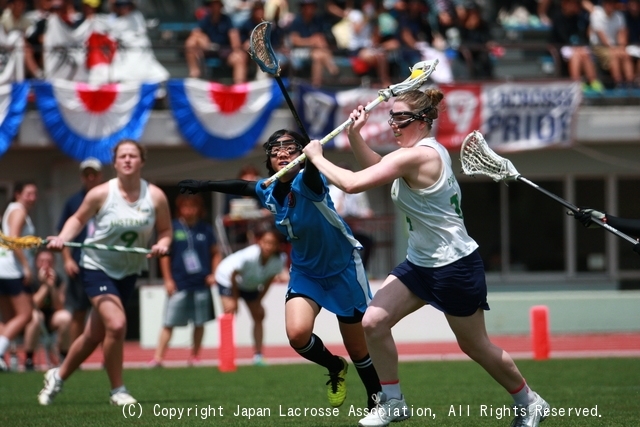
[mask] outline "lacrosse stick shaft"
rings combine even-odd
[[[266,188],[297,165],[306,160],[307,156],[303,153],[282,169],[263,182],[261,187]],[[344,122],[319,141],[321,145],[325,144],[336,136],[354,122],[354,120],[350,118]],[[365,113],[367,113],[381,103],[387,100],[382,94],[377,98],[365,106]]]
[[[277,75],[274,75],[275,78],[279,86],[287,104],[303,136],[308,140],[311,140],[305,128],[291,99],[289,95],[287,90],[284,85],[281,78]]]
[[[150,254],[153,252],[149,249],[136,247],[130,247],[115,245],[94,244],[74,242],[65,242],[63,246],[78,248],[87,248],[91,249],[112,251],[121,252],[131,253],[146,254]],[[46,239],[43,243],[43,245],[47,245]]]
[[[534,188],[558,202],[575,213],[581,210],[576,206],[562,198],[552,193],[520,175],[516,179],[519,181],[523,182]],[[626,240],[634,245],[638,243],[638,240],[620,231],[606,223],[596,218],[592,218],[592,222],[603,228],[608,231]]]

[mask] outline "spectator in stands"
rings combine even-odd
[[[570,78],[575,81],[581,81],[583,74],[587,80],[583,84],[583,91],[587,92],[592,91],[599,93],[605,89],[598,79],[595,64],[592,57],[587,34],[589,21],[588,12],[581,8],[580,0],[561,0],[560,10],[553,16],[550,38],[550,42],[559,47],[561,56],[567,64]]]
[[[50,13],[52,1],[48,0],[37,0],[35,3],[35,10],[27,12],[25,16],[32,22],[32,26],[26,31],[25,35],[26,39],[25,48],[25,64],[32,77],[39,78],[44,78],[43,68],[43,45],[44,35],[46,28],[46,21]],[[31,56],[35,65],[29,65],[28,61],[32,61],[28,57]]]
[[[627,53],[631,56],[632,60],[636,64],[636,69],[634,82],[636,87],[640,87],[640,0],[627,0],[627,9],[624,14],[628,32],[628,45],[626,48]]]
[[[291,13],[289,9],[289,5],[287,0],[266,0],[264,4],[265,12],[265,19],[272,22],[276,24],[282,28],[287,28],[291,23],[296,16],[292,13]]]
[[[474,0],[465,5],[465,17],[461,24],[460,31],[461,44],[470,48],[473,76],[482,79],[493,79],[493,65],[492,52],[496,52],[498,44],[492,40],[491,31],[488,23],[483,19],[480,7]]]
[[[299,0],[300,10],[294,19],[289,29],[289,38],[292,49],[292,64],[295,69],[300,69],[310,61],[311,65],[311,84],[315,87],[320,87],[323,79],[323,73],[325,69],[333,76],[338,75],[339,70],[334,61],[331,49],[325,33],[325,26],[321,16],[317,12],[318,5],[316,0]]]
[[[6,8],[2,13],[0,20],[5,33],[16,30],[22,32],[25,37],[24,58],[24,63],[29,76],[37,78],[43,78],[43,72],[37,61],[30,43],[26,42],[26,36],[33,24],[25,12],[26,8],[26,4],[25,0],[7,0]]]
[[[223,5],[221,0],[204,0],[209,7],[209,13],[198,22],[198,26],[192,31],[185,44],[185,56],[189,71],[189,78],[199,78],[201,74],[201,63],[205,55],[219,58],[233,69],[233,82],[237,84],[245,82],[247,78],[247,53],[243,50],[238,29],[234,27],[230,18],[222,12]]]
[[[250,18],[251,12],[252,7],[256,0],[223,0],[224,6],[224,13],[228,15],[231,19],[234,27],[239,28]]]
[[[617,88],[626,88],[632,84],[634,75],[633,64],[625,49],[628,42],[628,32],[623,14],[616,9],[617,5],[617,0],[603,0],[601,6],[595,6],[590,16],[590,42],[593,47],[593,51],[602,69],[609,72],[614,83]]]
[[[65,303],[65,286],[55,270],[55,260],[53,252],[46,249],[37,252],[35,262],[35,278],[33,288],[33,299],[34,307],[32,319],[25,329],[25,360],[24,365],[26,372],[35,370],[34,355],[42,331],[50,335],[56,332],[57,336],[57,344],[54,349],[53,353],[49,353],[50,362],[54,365],[58,365],[66,356],[70,345],[69,334],[69,328],[72,316],[64,307]]]
[[[400,17],[404,8],[404,2],[397,0],[385,0],[380,3],[375,27],[374,40],[386,53],[389,63],[395,66],[395,69],[405,70],[419,60],[420,56],[418,52],[403,48],[400,32]]]
[[[362,11],[358,9],[353,9],[348,11],[345,21],[349,27],[346,48],[352,60],[352,65],[357,74],[363,74],[372,68],[376,69],[378,77],[383,87],[387,87],[391,84],[388,60],[384,50],[374,44],[374,40],[373,36],[374,32],[374,16],[368,16]],[[371,6],[375,11],[375,6],[369,2]]]
[[[406,10],[400,15],[400,33],[401,39],[406,48],[418,52],[420,56],[415,59],[428,60],[438,59],[439,63],[435,70],[431,75],[431,79],[437,83],[449,83],[453,82],[453,75],[450,63],[443,50],[435,47],[437,45],[441,47],[445,45],[444,40],[441,35],[434,31],[428,19],[429,8],[425,0],[406,0]]]

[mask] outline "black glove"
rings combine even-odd
[[[183,180],[178,183],[179,192],[183,194],[196,194],[200,192],[207,191],[208,187],[209,181],[204,181],[188,179],[187,180]]]
[[[597,219],[601,221],[606,222],[606,214],[602,212],[592,209],[588,208],[584,208],[576,212],[573,212],[575,219],[581,222],[585,227],[590,228],[596,228],[599,226],[593,222],[592,219]]]
[[[636,243],[633,248],[633,249],[636,253],[640,254],[640,243]]]

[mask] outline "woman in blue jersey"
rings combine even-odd
[[[94,217],[95,231],[84,242],[135,247],[146,247],[155,228],[157,241],[151,248],[151,255],[96,250],[83,248],[80,265],[80,276],[93,307],[83,333],[73,343],[62,365],[45,373],[45,385],[37,397],[41,405],[49,405],[60,391],[63,383],[101,343],[104,355],[104,366],[111,384],[110,403],[119,406],[137,403],[124,386],[122,375],[123,367],[123,350],[126,327],[125,305],[135,289],[136,278],[147,268],[147,258],[167,255],[171,242],[172,232],[170,212],[166,197],[162,190],[140,178],[146,152],[142,146],[131,140],[122,140],[114,148],[114,167],[117,177],[95,187],[88,192],[79,208],[65,223],[59,235],[48,237],[48,248],[59,251],[80,232],[90,219]]]
[[[346,193],[357,193],[392,182],[391,198],[405,216],[409,234],[407,258],[391,272],[367,309],[363,321],[368,346],[382,384],[382,390],[377,397],[378,407],[359,422],[360,426],[385,426],[394,421],[400,421],[409,417],[408,407],[401,392],[398,373],[398,353],[390,330],[398,321],[428,303],[443,312],[462,350],[482,367],[513,396],[516,405],[512,415],[516,416],[512,427],[537,426],[544,417],[543,413],[548,404],[529,388],[510,356],[490,341],[485,328],[484,311],[489,310],[483,263],[477,251],[478,245],[467,233],[460,208],[461,192],[451,166],[451,160],[447,150],[434,139],[428,137],[444,94],[435,89],[409,91],[397,97],[390,113],[389,122],[399,148],[383,157],[368,147],[360,133],[369,116],[360,105],[350,116],[354,121],[348,129],[349,141],[362,170],[356,173],[341,168],[324,159],[319,141],[312,141],[304,150],[310,160],[331,181]]]
[[[32,252],[28,250],[0,248],[0,372],[8,370],[4,357],[11,341],[23,331],[32,318],[33,306],[30,287],[32,274],[31,269],[33,257]],[[16,237],[35,234],[35,229],[29,213],[35,204],[37,197],[37,188],[34,182],[17,182],[14,187],[14,197],[7,207],[2,217],[2,233],[11,237]],[[4,317],[5,324],[1,323]]]
[[[261,185],[262,181],[254,182],[240,180],[210,181],[185,180],[179,183],[181,191],[192,193],[203,191],[213,191],[236,195],[257,196],[263,206],[274,214],[276,227],[291,243],[291,269],[285,307],[286,331],[291,346],[303,357],[324,367],[329,371],[328,398],[331,405],[335,407],[341,406],[346,397],[345,377],[347,372],[347,361],[341,357],[332,354],[313,331],[315,319],[322,307],[337,315],[345,347],[359,374],[367,391],[369,408],[375,406],[371,396],[380,390],[378,378],[369,356],[361,324],[361,320],[371,296],[367,279],[359,253],[361,246],[353,236],[350,229],[336,212],[328,195],[328,187],[325,179],[312,164],[302,165],[295,167],[265,190]],[[274,132],[264,145],[267,154],[266,165],[270,175],[280,170],[301,154],[302,147],[308,142],[298,133],[285,129]]]

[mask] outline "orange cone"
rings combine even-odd
[[[538,306],[533,306],[530,311],[531,321],[531,330],[533,353],[534,360],[544,360],[549,359],[550,353],[550,338],[549,315],[549,310],[547,306],[540,305]]]
[[[237,370],[235,356],[236,352],[234,338],[234,315],[230,313],[221,315],[219,319],[220,332],[219,355],[219,370],[222,372],[233,372]]]

